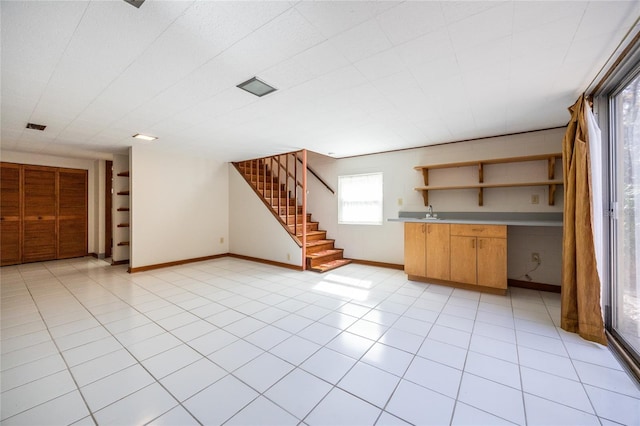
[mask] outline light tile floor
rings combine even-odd
[[[353,264],[323,275],[295,271],[229,258],[134,274],[91,258],[1,268],[1,421],[3,425],[106,424],[187,425],[191,424],[274,425],[526,424],[538,425],[640,424],[640,391],[608,349],[558,329],[560,295],[514,288],[504,297],[408,281],[401,271]]]

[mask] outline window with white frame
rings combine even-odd
[[[383,221],[383,173],[370,173],[368,174],[338,176],[338,223],[343,224],[381,225]]]

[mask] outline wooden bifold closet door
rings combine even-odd
[[[2,228],[0,262],[1,266],[22,263],[83,256],[87,254],[88,221],[87,216],[87,171],[83,170],[2,163],[2,173],[1,216]]]
[[[59,190],[58,205],[58,258],[65,258],[83,256],[87,254],[87,241],[88,237],[87,232],[87,172],[83,170],[60,169],[58,186]]]
[[[2,164],[0,179],[0,260],[2,266],[7,265],[20,263],[22,258],[21,251],[21,212],[20,208],[21,204],[20,200],[21,194],[21,176],[22,170],[20,165],[12,164]]]
[[[22,262],[29,262],[54,259],[58,256],[56,248],[57,243],[56,224],[57,201],[56,178],[56,170],[47,167],[25,166],[23,170],[23,253]]]

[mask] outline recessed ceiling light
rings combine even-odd
[[[133,137],[139,139],[147,141],[152,141],[158,139],[157,137],[140,134],[139,133],[134,135],[133,136]]]
[[[256,96],[261,97],[277,90],[277,89],[260,80],[256,76],[236,86]]]
[[[123,0],[127,3],[130,4],[135,7],[138,8],[143,4],[145,0]]]
[[[43,125],[31,123],[27,123],[26,128],[28,129],[32,129],[42,131],[44,131],[46,127],[46,125]]]

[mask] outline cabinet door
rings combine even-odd
[[[83,256],[87,255],[87,172],[84,170],[69,170],[61,169],[59,172],[58,227],[58,234],[59,246],[58,258],[65,258]]]
[[[407,275],[426,277],[426,241],[425,224],[419,223],[405,223],[404,254],[404,270]]]
[[[432,278],[444,280],[450,280],[450,224],[426,224],[426,228],[427,232],[426,237],[426,276]]]
[[[16,264],[20,263],[21,259],[21,245],[20,241],[21,233],[21,222],[20,201],[21,169],[19,165],[13,164],[2,164],[0,178],[0,220],[1,224],[0,235],[0,266]]]
[[[503,289],[507,289],[507,240],[502,238],[478,238],[478,263],[477,267],[478,275],[478,285]]]
[[[450,251],[451,255],[450,270],[451,281],[469,284],[477,284],[477,260],[476,237],[460,236],[451,235],[450,240],[451,249]]]
[[[24,193],[23,220],[23,262],[29,262],[55,259],[57,255],[56,220],[56,203],[57,199],[56,182],[56,171],[49,168],[31,166],[23,168],[23,189]]]

